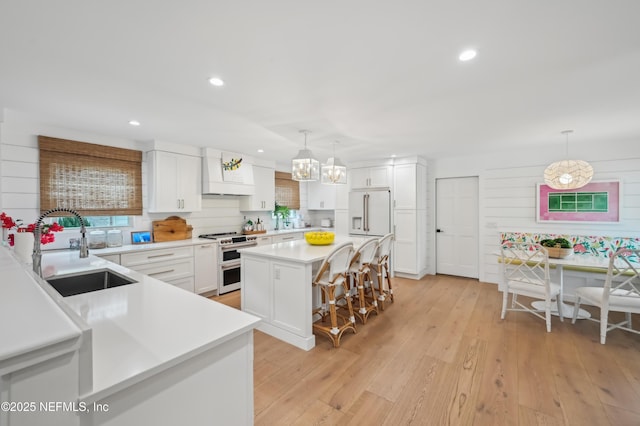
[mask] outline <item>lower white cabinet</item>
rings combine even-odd
[[[120,265],[120,254],[104,254],[106,255],[95,254],[97,256],[110,262]],[[94,254],[93,251],[91,254]]]
[[[172,284],[189,291],[194,292],[194,251],[192,246],[179,247],[122,254],[120,256],[121,265],[165,282]]]
[[[264,236],[259,236],[256,238],[257,244],[258,246],[263,245],[269,245],[273,244],[273,240],[271,236],[266,236],[262,235]]]
[[[199,244],[194,247],[195,285],[195,293],[202,294],[218,290],[218,250],[217,243],[205,243],[203,244]]]
[[[291,232],[293,233],[289,233],[278,235],[274,235],[272,238],[274,244],[276,243],[292,241],[298,240],[304,238],[304,232]]]

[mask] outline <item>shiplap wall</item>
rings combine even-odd
[[[619,146],[611,145],[591,146],[584,149],[579,157],[590,162],[595,170],[594,181],[620,180],[622,197],[621,208],[621,222],[608,224],[554,223],[537,223],[536,218],[536,185],[543,182],[542,177],[546,165],[555,159],[547,160],[548,155],[542,150],[516,150],[489,155],[443,159],[436,161],[435,179],[460,176],[479,176],[479,259],[480,281],[497,283],[499,279],[499,268],[495,257],[500,232],[506,231],[521,232],[540,232],[629,237],[640,237],[640,144],[630,143]]]

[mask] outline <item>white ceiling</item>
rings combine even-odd
[[[331,153],[332,141],[338,140],[337,155],[347,163],[360,159],[417,154],[430,158],[497,151],[507,146],[545,146],[564,151],[563,129],[574,129],[569,146],[640,139],[640,0],[486,0],[433,1],[331,0],[318,1],[290,0],[182,1],[0,0],[0,106],[33,115],[54,125],[137,140],[159,140],[254,154],[263,147],[264,157],[286,163],[304,144],[299,129],[311,129],[307,144],[322,161]],[[459,62],[456,55],[467,46],[479,50],[476,60],[466,63]],[[208,78],[220,75],[227,84],[220,89],[209,85]],[[127,125],[132,118],[142,122],[140,128]]]

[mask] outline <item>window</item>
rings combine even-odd
[[[292,180],[290,173],[279,172],[275,171],[275,200],[277,204],[288,207],[290,209],[296,210],[300,209],[300,199],[299,182]]]
[[[82,216],[113,216],[142,215],[142,152],[138,151],[43,136],[38,137],[40,156],[40,213],[56,208],[67,208],[77,210]]]
[[[129,216],[84,216],[83,218],[86,227],[98,228],[101,227],[126,227],[130,226],[130,221]],[[54,217],[51,219],[67,229],[72,228],[80,228],[80,221],[74,216],[64,216],[62,217]]]

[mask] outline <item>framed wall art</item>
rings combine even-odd
[[[605,182],[592,182],[578,189],[556,190],[544,184],[537,184],[537,197],[536,218],[537,222],[594,223],[616,223],[620,221],[621,190],[619,181],[609,181]]]

